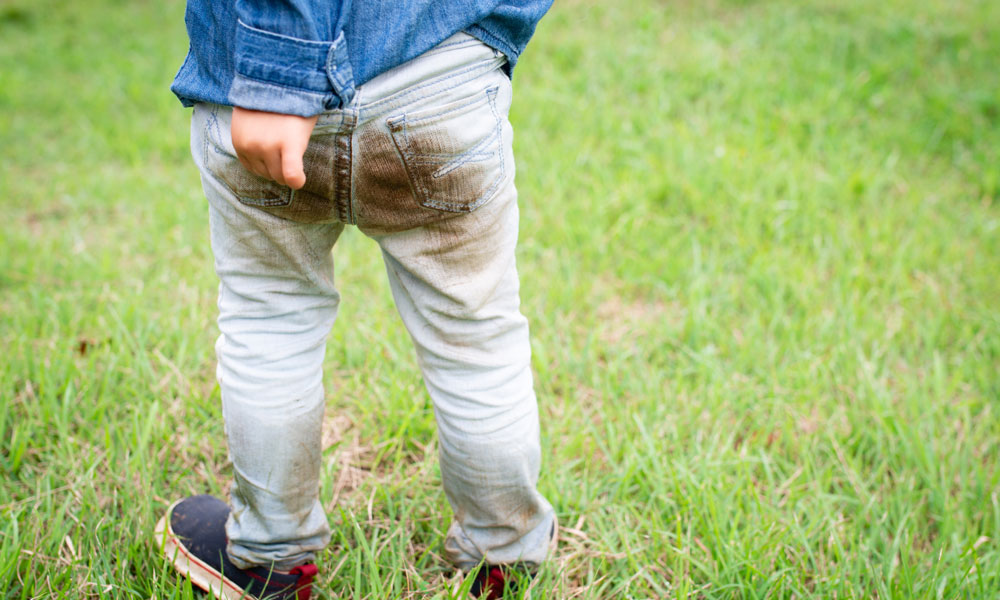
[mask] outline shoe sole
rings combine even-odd
[[[159,520],[154,530],[156,541],[174,568],[189,579],[196,587],[210,594],[218,600],[249,600],[255,597],[247,594],[236,584],[216,570],[188,552],[170,526],[170,517],[174,508],[182,500],[178,500],[168,508],[165,515]]]

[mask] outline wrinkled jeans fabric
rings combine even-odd
[[[211,239],[220,286],[217,355],[225,425],[234,472],[231,515],[227,525],[230,558],[237,566],[272,565],[283,570],[310,560],[330,541],[330,528],[318,496],[324,395],[321,371],[327,337],[339,305],[331,250],[346,224],[354,225],[380,245],[394,301],[413,342],[438,425],[442,481],[455,516],[444,543],[447,558],[465,570],[479,563],[540,562],[545,558],[554,521],[553,507],[535,490],[540,464],[538,413],[531,372],[528,325],[519,308],[519,285],[515,262],[518,216],[510,122],[511,83],[501,70],[505,57],[469,36],[459,33],[425,54],[364,84],[348,107],[321,115],[305,155],[306,187],[294,191],[246,171],[237,161],[230,137],[231,108],[203,103],[194,108],[191,145],[209,203]]]

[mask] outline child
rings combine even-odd
[[[531,372],[528,326],[519,309],[519,287],[514,255],[518,224],[511,128],[507,118],[511,97],[509,73],[551,0],[511,0],[507,3],[418,0],[375,2],[296,0],[274,2],[189,0],[186,19],[192,46],[172,88],[185,104],[194,107],[191,148],[208,198],[212,248],[220,281],[217,356],[225,426],[235,479],[229,504],[209,496],[188,497],[172,505],[157,527],[156,537],[174,566],[219,598],[261,597],[308,598],[316,568],[312,561],[330,540],[329,526],[318,496],[324,402],[321,370],[326,339],[340,302],[334,283],[331,249],[346,225],[354,225],[380,245],[396,306],[412,338],[439,427],[441,476],[454,516],[445,541],[446,557],[471,577],[474,597],[499,597],[521,569],[529,572],[544,559],[557,531],[553,508],[536,490],[540,459],[538,417]]]

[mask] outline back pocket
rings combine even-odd
[[[505,171],[502,140],[503,122],[496,104],[498,87],[491,87],[471,97],[440,106],[408,113],[388,119],[387,123],[395,144],[401,155],[415,199],[423,206],[443,211],[461,213],[470,212],[491,200],[503,183]]]
[[[304,223],[327,223],[342,220],[333,198],[333,161],[335,150],[333,135],[319,134],[312,137],[302,159],[307,181],[303,189],[295,190],[249,171],[239,162],[231,143],[228,109],[216,106],[208,116],[204,162],[210,173],[229,190],[235,199],[245,205],[260,209],[281,218]]]

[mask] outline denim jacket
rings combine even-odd
[[[188,0],[185,20],[190,40],[189,53],[170,87],[186,107],[201,101],[266,111],[309,116],[344,106],[350,102],[358,86],[378,75],[417,56],[462,30],[508,56],[508,75],[552,0],[317,0]]]

